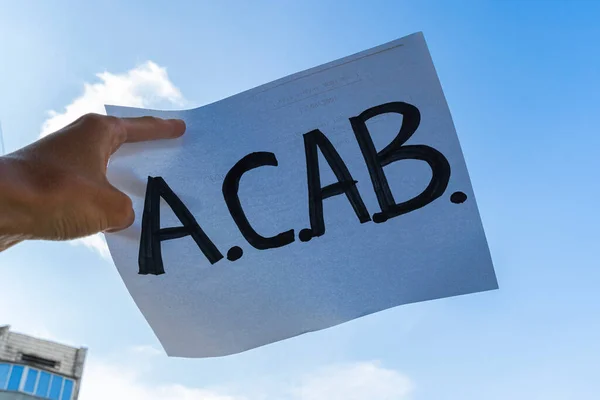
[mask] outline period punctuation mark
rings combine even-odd
[[[467,195],[464,192],[458,191],[452,194],[450,198],[451,202],[455,204],[460,204],[464,203],[467,199]]]
[[[313,236],[312,230],[310,229],[302,229],[299,233],[299,239],[303,242],[307,242],[311,240]]]
[[[241,258],[243,254],[243,250],[238,246],[233,246],[228,250],[227,255],[227,259],[231,261],[235,261]]]

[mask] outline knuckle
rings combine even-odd
[[[119,125],[121,120],[122,119],[112,116],[103,116],[103,118],[108,125]]]
[[[126,135],[126,130],[121,119],[113,116],[107,116],[93,113],[89,113],[80,118],[81,123],[85,130],[89,133],[98,137],[98,140],[102,141],[108,139],[113,143],[113,140],[119,143],[123,142]]]
[[[109,126],[108,122],[105,116],[98,114],[90,113],[85,115],[80,118],[80,123],[83,130],[87,135],[91,135],[97,137],[102,137],[104,132]]]
[[[101,128],[105,129],[113,127],[119,125],[120,119],[116,117],[112,116],[108,116],[95,113],[89,113],[82,116],[79,120],[83,125],[88,127],[92,129],[95,128]]]
[[[88,113],[79,118],[79,120],[83,125],[88,126],[96,126],[102,124],[104,121],[105,116],[99,114],[93,113]]]
[[[124,142],[127,135],[126,127],[124,126],[123,122],[120,118],[114,117],[107,117],[111,119],[109,119],[110,130],[114,136],[118,143],[120,143]]]
[[[143,118],[147,123],[155,125],[160,123],[164,121],[160,118],[152,116],[146,116],[141,118]]]

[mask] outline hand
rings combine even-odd
[[[135,221],[131,200],[109,183],[106,177],[106,169],[110,156],[124,143],[181,137],[185,130],[185,123],[180,120],[164,120],[152,117],[132,118],[119,118],[88,114],[62,129],[22,149],[0,158],[0,251],[26,239],[67,240],[90,235],[98,232],[117,231],[129,226]]]

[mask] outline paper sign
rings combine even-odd
[[[149,115],[186,120],[187,132],[181,139],[124,145],[113,157],[108,170],[110,181],[132,198],[136,223],[123,232],[107,235],[110,252],[129,291],[170,356],[207,357],[232,354],[308,332],[319,330],[402,304],[498,288],[473,191],[451,116],[422,34],[417,34],[287,77],[205,106],[187,111],[162,111],[106,106],[110,115],[125,117]]]

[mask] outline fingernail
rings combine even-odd
[[[181,134],[182,134],[185,132],[186,128],[185,120],[184,122],[182,119],[169,119],[168,122],[174,125],[178,125],[177,126],[176,132],[179,133],[181,130]]]

